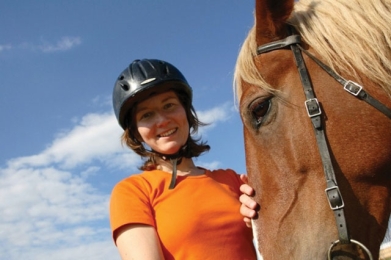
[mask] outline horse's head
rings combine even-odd
[[[334,256],[350,254],[366,259],[369,250],[376,260],[387,227],[390,210],[391,180],[391,108],[391,49],[391,9],[383,1],[351,0],[325,0],[319,1],[303,0],[295,4],[293,0],[256,0],[255,24],[244,43],[238,58],[235,74],[236,91],[243,123],[247,170],[251,184],[256,190],[256,198],[261,205],[259,217],[255,224],[261,253],[265,259],[325,259],[329,252]],[[366,92],[359,92],[362,85]]]

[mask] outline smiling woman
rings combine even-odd
[[[110,206],[110,216],[113,238],[123,259],[247,259],[256,259],[256,253],[252,241],[252,232],[246,225],[239,211],[242,180],[234,171],[221,169],[212,171],[196,166],[193,161],[193,157],[197,157],[210,149],[209,145],[192,136],[197,133],[198,127],[205,125],[199,121],[192,104],[192,90],[182,73],[170,63],[159,60],[135,60],[122,72],[115,84],[113,95],[114,110],[119,123],[124,130],[122,141],[135,152],[146,160],[140,168],[143,172],[120,181],[113,189]]]
[[[94,260],[121,259],[111,239],[111,232],[107,228],[108,219],[107,202],[113,185],[130,174],[139,172],[140,157],[118,141],[123,129],[117,123],[112,109],[111,94],[114,81],[120,73],[135,57],[158,57],[171,62],[183,72],[194,90],[193,104],[201,121],[211,123],[198,131],[213,149],[197,158],[196,164],[211,169],[228,166],[241,174],[245,171],[240,119],[238,113],[234,109],[231,91],[226,88],[230,85],[237,52],[244,34],[252,23],[251,14],[253,4],[249,1],[233,0],[229,4],[220,0],[180,1],[135,1],[121,0],[115,1],[104,0],[96,1],[50,1],[0,1],[0,39],[0,116],[2,123],[0,138],[1,149],[0,156],[0,230],[0,259],[15,260],[23,259],[36,260],[49,258],[59,260],[73,259]],[[59,197],[65,198],[54,205],[41,202]],[[68,178],[62,178],[46,169],[64,173]],[[76,229],[90,230],[95,234],[76,232]],[[31,215],[30,208],[42,208]]]

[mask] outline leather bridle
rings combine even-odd
[[[328,252],[328,259],[331,259],[331,253],[333,248],[338,244],[347,244],[352,243],[357,245],[363,249],[371,260],[373,259],[371,252],[360,242],[350,238],[345,217],[344,208],[344,202],[337,183],[324,130],[322,123],[322,112],[318,101],[315,95],[302,54],[302,51],[308,56],[337,81],[341,84],[346,91],[356,97],[366,102],[377,109],[391,119],[391,109],[390,109],[367,93],[362,86],[355,82],[345,79],[315,57],[301,46],[301,38],[299,34],[291,33],[292,34],[284,39],[262,45],[257,48],[257,55],[275,50],[290,47],[293,53],[306,98],[305,105],[308,115],[312,122],[324,170],[327,186],[325,192],[331,209],[334,213],[338,231],[339,239],[332,243]],[[294,28],[289,26],[290,31],[294,33]]]

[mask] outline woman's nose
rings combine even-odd
[[[158,126],[162,126],[166,125],[169,121],[169,117],[163,112],[159,112],[158,114],[157,112],[157,120],[156,122]]]

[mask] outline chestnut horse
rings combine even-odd
[[[257,0],[255,7],[255,24],[242,46],[235,69],[235,90],[243,123],[247,171],[250,183],[256,191],[255,198],[261,206],[258,218],[253,223],[258,246],[264,259],[378,259],[380,246],[386,233],[391,209],[391,41],[391,0],[385,0],[284,0]]]

